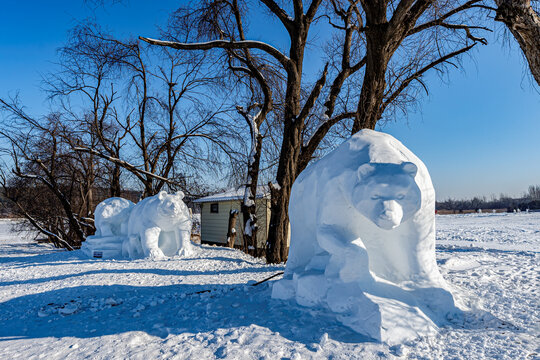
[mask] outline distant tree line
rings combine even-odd
[[[534,210],[540,209],[540,185],[531,185],[526,193],[521,197],[515,198],[502,194],[497,198],[494,196],[489,200],[485,197],[474,197],[471,199],[458,200],[454,199],[448,199],[444,201],[440,201],[436,202],[436,209],[439,210],[462,211],[467,210],[492,209],[505,209],[508,211],[513,211],[518,209],[523,211],[527,209]]]

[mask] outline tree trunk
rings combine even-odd
[[[272,197],[271,204],[271,214],[269,230],[266,251],[267,263],[278,263],[285,262],[287,258],[288,252],[287,244],[289,223],[288,212],[288,202],[289,202],[291,186],[283,187],[271,188]]]
[[[292,185],[296,178],[302,144],[302,133],[303,121],[296,121],[300,110],[301,79],[303,60],[303,52],[305,45],[305,37],[308,29],[303,28],[298,31],[298,39],[292,39],[291,54],[291,59],[295,61],[295,69],[288,73],[286,96],[287,101],[285,105],[283,138],[276,178],[278,186],[269,184],[271,192],[271,214],[266,249],[266,258],[268,263],[277,263],[286,262],[288,255],[288,232],[289,228],[288,207]]]
[[[497,7],[495,20],[502,22],[506,25],[520,46],[528,62],[532,75],[540,87],[540,17],[534,10],[531,5],[530,0],[495,0]]]
[[[152,196],[156,194],[153,187],[153,179],[149,176],[147,176],[144,182],[144,190],[142,196],[143,199],[147,197],[148,197]]]
[[[121,173],[120,166],[115,164],[111,175],[110,194],[111,197],[120,197],[121,195],[121,186],[120,179]]]
[[[276,178],[278,186],[269,184],[271,192],[271,214],[266,251],[267,263],[280,263],[287,261],[288,251],[288,232],[289,228],[288,207],[292,186],[297,176],[298,160],[301,147],[299,143],[300,139],[298,135],[300,131],[297,126],[294,124],[283,129],[285,134],[281,151],[281,155]]]
[[[288,206],[292,185],[296,178],[302,144],[302,131],[305,119],[297,119],[301,109],[300,105],[303,59],[309,25],[300,20],[294,33],[290,33],[291,37],[290,58],[294,64],[287,72],[287,85],[285,99],[283,137],[276,177],[277,187],[269,183],[271,194],[271,213],[266,250],[266,258],[268,263],[277,263],[286,262],[288,255],[288,245],[289,229]]]
[[[388,24],[385,19],[383,23],[370,25],[366,31],[366,54],[367,54],[365,74],[357,109],[357,116],[354,120],[352,131],[352,135],[364,128],[375,129],[375,125],[381,116],[381,109],[384,99],[384,91],[386,87],[386,72],[390,56],[387,47],[388,37],[386,33]]]
[[[368,73],[366,74],[359,101],[357,110],[358,114],[353,123],[352,134],[354,134],[360,130],[366,128],[374,130],[377,122],[380,118],[382,114],[380,112],[381,106],[383,102],[383,95],[386,84],[384,77],[385,72],[382,72],[382,76],[377,76],[380,74]]]
[[[255,206],[247,207],[242,205],[242,210],[244,229],[243,233],[244,247],[245,252],[253,256],[259,256],[259,253],[257,243],[257,232],[258,228],[257,221],[257,217],[255,213],[256,208]]]
[[[251,228],[252,236],[251,235],[252,246],[253,248],[251,252],[247,251],[253,256],[258,257],[262,256],[262,255],[258,246],[257,241],[257,234],[258,230],[257,219],[255,215],[255,226]],[[248,246],[248,251],[249,249],[249,244]]]
[[[94,183],[93,179],[89,178],[87,182],[87,203],[86,214],[84,214],[84,218],[92,215],[93,214],[94,206],[94,200],[93,183]]]
[[[229,248],[234,248],[235,241],[236,235],[236,231],[235,227],[238,215],[238,210],[230,210],[228,226],[227,239],[227,244]]]
[[[243,216],[244,241],[246,252],[254,256],[259,256],[258,246],[257,245],[257,228],[258,230],[256,211],[256,199],[260,161],[260,159],[262,148],[262,137],[256,130],[258,135],[252,135],[256,136],[254,149],[252,149],[252,157],[248,161],[248,173],[244,198],[241,208]],[[249,231],[245,230],[249,225]]]

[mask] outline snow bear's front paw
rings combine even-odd
[[[153,260],[157,260],[164,259],[165,257],[164,253],[159,249],[151,249],[149,254],[149,258]]]

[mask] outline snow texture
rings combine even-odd
[[[33,233],[17,234],[11,228],[14,221],[0,219],[0,358],[5,359],[204,359],[251,360],[296,359],[413,359],[471,359],[531,360],[540,359],[538,320],[540,316],[538,293],[540,226],[540,213],[518,214],[482,214],[437,216],[437,260],[443,275],[466,310],[463,317],[452,319],[433,336],[421,338],[396,346],[370,341],[339,322],[323,307],[307,307],[270,298],[272,280],[257,286],[250,285],[283,270],[283,266],[267,265],[236,250],[209,246],[195,246],[193,256],[186,258],[172,257],[163,261],[112,259],[89,259],[79,251],[70,252],[54,249],[50,245],[35,243]]]
[[[327,156],[307,168],[299,177],[293,186],[289,208],[291,227],[291,246],[284,278],[274,285],[272,296],[277,299],[294,299],[299,305],[311,307],[321,306],[336,314],[338,320],[355,331],[390,345],[397,345],[418,337],[434,334],[438,327],[447,323],[447,318],[458,314],[453,297],[437,266],[435,256],[435,195],[429,174],[425,166],[410,150],[390,135],[370,130],[362,130]]]
[[[189,210],[183,202],[183,193],[169,194],[163,191],[157,195],[144,199],[136,205],[127,200],[119,198],[106,199],[96,207],[95,215],[96,223],[96,234],[89,237],[83,244],[82,249],[88,256],[105,258],[128,257],[133,259],[146,257],[154,259],[159,259],[176,255],[189,255],[191,251],[191,220]]]

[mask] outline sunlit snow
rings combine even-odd
[[[277,359],[375,359],[400,357],[411,359],[538,359],[539,311],[538,289],[540,237],[540,213],[518,214],[484,214],[436,216],[438,266],[458,301],[467,309],[463,318],[440,329],[438,334],[393,347],[371,342],[344,326],[321,308],[308,308],[270,298],[272,279],[257,286],[251,285],[282,270],[283,266],[267,265],[236,250],[206,246],[196,247],[196,254],[188,258],[175,257],[159,261],[140,259],[135,261],[90,259],[79,251],[71,252],[56,250],[48,245],[35,243],[31,234],[17,235],[11,229],[11,220],[0,220],[0,358],[98,359]]]

